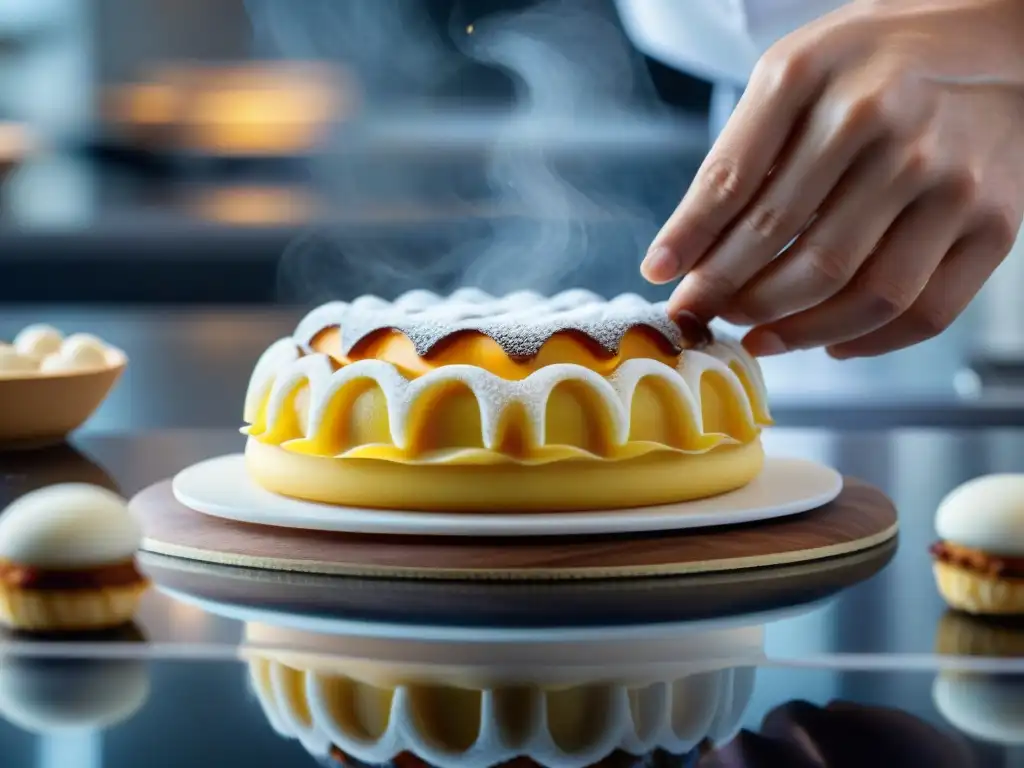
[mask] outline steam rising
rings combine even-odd
[[[342,127],[330,156],[316,163],[313,175],[335,204],[361,222],[310,231],[288,246],[280,266],[281,288],[303,301],[318,302],[367,292],[390,297],[414,287],[445,291],[467,284],[498,294],[526,288],[546,293],[583,285],[609,295],[620,292],[614,274],[632,274],[658,223],[642,200],[646,180],[621,172],[609,159],[626,139],[623,124],[636,124],[638,112],[649,115],[658,103],[643,66],[617,28],[600,14],[604,6],[595,0],[550,0],[522,12],[451,23],[452,50],[427,25],[417,0],[288,2],[249,1],[258,41],[288,58],[332,58],[343,62],[359,79],[367,109],[357,124]],[[466,57],[504,72],[513,83],[514,105],[502,113],[440,110],[430,96],[466,66]],[[416,151],[403,156],[387,126],[404,125]],[[475,174],[467,166],[474,125],[485,137]],[[432,149],[425,115],[447,129]],[[433,211],[416,224],[414,214],[394,217],[389,211]],[[406,111],[397,112],[392,105],[400,100]],[[376,210],[380,224],[370,225]]]

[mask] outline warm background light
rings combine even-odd
[[[103,105],[108,121],[129,138],[156,149],[179,150],[223,156],[273,156],[301,154],[319,146],[331,124],[350,116],[358,101],[351,81],[340,71],[325,64],[281,63],[256,63],[225,66],[181,65],[162,67],[146,82],[117,86],[109,90]]]

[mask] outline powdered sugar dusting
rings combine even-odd
[[[523,291],[496,297],[474,288],[464,288],[445,297],[423,290],[411,291],[390,302],[375,296],[363,296],[351,302],[331,302],[313,310],[300,323],[295,333],[295,341],[308,352],[312,339],[327,327],[339,327],[342,353],[347,355],[355,345],[372,333],[386,329],[400,331],[410,339],[419,355],[427,355],[436,344],[457,333],[471,331],[485,334],[499,344],[509,357],[522,359],[535,356],[546,341],[559,332],[573,331],[586,335],[610,354],[617,354],[623,337],[631,329],[642,326],[659,333],[677,352],[700,346],[705,340],[689,339],[667,315],[664,302],[652,303],[635,294],[626,293],[609,300],[585,290],[570,290],[548,297],[533,292]]]

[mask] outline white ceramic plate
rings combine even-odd
[[[282,527],[366,534],[474,536],[592,535],[695,528],[745,523],[796,514],[817,508],[835,499],[842,489],[842,476],[834,469],[802,459],[767,458],[760,476],[742,489],[707,499],[652,507],[584,512],[512,514],[478,513],[445,513],[357,508],[315,503],[282,497],[260,488],[248,475],[242,454],[233,454],[207,460],[181,471],[173,480],[173,491],[177,501],[198,512],[236,521]]]

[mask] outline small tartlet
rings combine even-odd
[[[47,632],[70,632],[111,629],[131,622],[149,581],[136,567],[135,557],[141,542],[141,531],[121,496],[99,487],[76,482],[46,487],[20,497],[0,514],[0,624],[16,630]]]
[[[1024,474],[994,474],[976,478],[957,487],[944,498],[937,509],[935,527],[939,538],[930,548],[938,591],[947,604],[955,610],[976,615],[1024,615]]]
[[[31,447],[59,442],[88,419],[105,399],[128,365],[125,353],[91,334],[77,333],[66,336],[53,326],[38,324],[23,328],[10,343],[0,341],[0,448]]]

